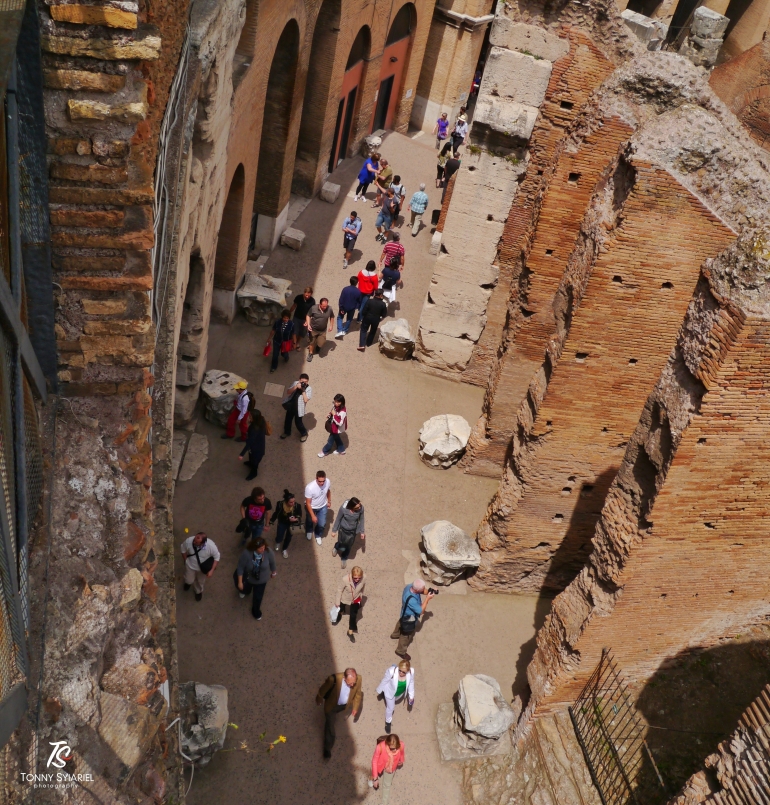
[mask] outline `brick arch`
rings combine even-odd
[[[259,0],[246,0],[246,17],[236,49],[236,54],[244,57],[251,58],[254,54],[256,41],[257,23],[260,3]]]
[[[766,84],[760,86],[754,87],[741,95],[736,97],[734,101],[730,104],[732,110],[738,117],[743,112],[745,108],[755,101],[770,98],[770,84]]]
[[[292,189],[296,192],[309,197],[313,195],[323,151],[330,147],[330,143],[324,143],[324,129],[329,105],[338,103],[337,98],[330,98],[330,91],[341,22],[341,0],[324,0],[316,19],[309,61],[310,68],[307,76],[297,148]]]
[[[294,92],[299,52],[300,33],[297,21],[292,18],[283,29],[272,59],[265,97],[254,204],[254,212],[261,216],[276,218],[282,210],[281,198],[282,188],[286,186],[284,205],[288,200],[289,187],[283,182],[284,174],[292,167],[287,162],[287,145],[291,123]]]
[[[234,289],[238,266],[240,233],[244,198],[245,174],[243,165],[239,163],[231,182],[223,213],[218,236],[214,273],[214,287],[230,290]]]
[[[381,99],[382,82],[395,73],[395,79],[391,92],[391,101],[388,105],[392,112],[387,115],[388,124],[377,120],[380,111],[377,107],[372,121],[373,126],[384,125],[389,127],[399,120],[402,104],[410,105],[412,101],[403,99],[404,86],[409,70],[409,66],[415,39],[418,19],[416,7],[413,2],[405,2],[399,9],[390,22],[381,64],[378,103]],[[394,69],[389,57],[397,53],[400,60],[398,67]]]

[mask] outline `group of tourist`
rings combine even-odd
[[[405,251],[397,227],[406,196],[404,185],[387,160],[374,152],[365,162],[358,177],[355,201],[365,200],[370,185],[375,185],[376,195],[372,206],[379,209],[374,224],[383,247],[379,261],[369,260],[340,292],[336,317],[327,297],[315,300],[312,286],[307,286],[273,324],[263,355],[271,355],[270,372],[275,372],[281,356],[286,363],[292,351],[301,351],[307,338],[307,363],[319,354],[336,323],[335,339],[345,339],[354,320],[360,322],[358,350],[363,351],[374,342],[380,322],[388,315],[388,306],[396,301],[396,290],[404,285]],[[332,501],[331,481],[322,469],[304,488],[304,505],[286,488],[275,508],[262,487],[255,486],[240,504],[240,519],[236,530],[241,536],[241,550],[232,578],[240,600],[251,597],[251,614],[259,622],[262,618],[262,603],[269,580],[277,575],[276,553],[288,560],[293,534],[303,526],[307,540],[322,547]],[[415,701],[415,675],[408,650],[434,592],[419,578],[402,590],[398,620],[391,635],[399,661],[388,667],[375,691],[385,702],[385,735],[378,738],[372,759],[369,786],[382,789],[382,801],[388,803],[394,773],[405,763],[405,743],[391,731],[397,703],[407,703],[410,711]],[[339,557],[343,572],[329,616],[335,626],[347,615],[347,635],[353,643],[358,635],[357,623],[366,598],[367,578],[361,565],[346,568],[357,539],[363,545],[366,539],[364,506],[360,498],[352,496],[342,502],[330,529],[333,557]],[[222,439],[236,439],[244,445],[238,458],[249,466],[248,481],[256,477],[271,427],[259,410],[245,380],[235,385],[236,396]],[[353,667],[329,675],[317,690],[316,701],[324,710],[323,758],[330,759],[336,736],[335,719],[341,711],[357,717],[362,705],[363,678]],[[202,531],[183,541],[184,575],[183,590],[193,589],[195,600],[202,601],[206,580],[212,576],[221,558],[217,545]],[[459,164],[458,153],[469,132],[464,109],[450,132],[448,116],[442,113],[434,129],[440,169],[435,186],[444,188]],[[282,402],[285,413],[281,439],[290,438],[294,425],[302,443],[309,438],[303,419],[312,398],[309,374],[304,372],[287,387]],[[347,446],[341,435],[347,431],[348,419],[344,395],[336,393],[324,425],[329,438],[317,456],[345,455]],[[343,222],[343,269],[348,267],[364,222],[354,209]],[[423,183],[407,202],[413,236],[417,235],[429,200]],[[264,533],[276,523],[274,547],[270,546]]]

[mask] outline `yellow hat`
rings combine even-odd
[[[237,390],[241,390],[246,389],[248,385],[246,381],[240,381],[234,385],[234,389]]]

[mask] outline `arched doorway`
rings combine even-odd
[[[323,147],[324,128],[330,99],[329,95],[341,18],[341,0],[324,0],[319,12],[315,26],[309,63],[309,70],[305,89],[302,116],[297,146],[292,189],[299,194],[309,197],[314,194]]]
[[[293,165],[287,158],[287,145],[291,120],[300,39],[299,28],[295,20],[290,20],[285,27],[278,42],[271,64],[265,99],[254,202],[255,223],[252,240],[260,248],[273,249],[282,231],[281,217],[285,218],[290,192],[290,183],[283,178]]]
[[[369,57],[371,48],[371,34],[368,26],[362,26],[351,48],[346,65],[338,106],[337,117],[328,166],[329,174],[333,171],[341,160],[346,157],[356,111],[360,103],[360,87],[364,84],[366,63]]]
[[[234,290],[237,273],[240,233],[244,196],[245,174],[243,165],[239,164],[231,182],[223,213],[218,236],[214,274],[214,283],[215,287],[228,290]]]
[[[391,24],[382,58],[380,80],[377,101],[372,123],[372,130],[392,128],[396,117],[413,40],[417,21],[416,9],[413,3],[406,3],[399,11]]]

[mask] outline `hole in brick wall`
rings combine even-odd
[[[554,250],[552,249],[547,249],[546,248],[545,253],[547,256],[553,255]]]
[[[601,432],[604,433],[606,433],[610,430],[606,427],[603,427]]]
[[[630,358],[632,359],[629,359],[628,364],[632,366],[636,365],[638,362],[638,360],[634,358]]]
[[[573,484],[576,480],[576,476],[569,476],[568,479],[569,482],[573,482]]]
[[[578,362],[585,362],[588,356],[588,352],[577,352],[575,355],[575,360]]]
[[[622,284],[623,280],[622,276],[618,275],[614,275],[611,282],[615,283]]]
[[[543,170],[538,170],[537,173],[538,176],[542,176],[544,172]]]
[[[527,319],[534,315],[534,311],[528,310],[527,309],[522,307],[521,310],[522,314],[525,319]]]
[[[713,523],[709,522],[704,522],[704,526],[709,529],[716,529],[716,527]]]
[[[487,217],[487,221],[492,221],[494,220],[494,216],[492,214],[488,214]]]
[[[618,443],[617,447],[622,448],[627,446],[627,441],[623,441],[619,443]]]
[[[560,108],[567,110],[571,110],[574,106],[573,102],[562,100],[560,103]]]
[[[668,281],[667,281],[663,283],[662,283],[661,287],[662,289],[666,289],[668,290],[673,289],[673,283]]]
[[[581,489],[581,496],[587,496],[591,494],[594,489],[594,484],[584,484]]]
[[[561,514],[557,514],[552,518],[552,522],[556,523],[560,523],[563,522],[564,518],[565,517]]]
[[[577,184],[582,174],[574,172],[570,172],[568,176],[568,183],[575,185]]]
[[[661,599],[665,599],[667,596],[667,594],[663,593],[659,596],[660,598]]]
[[[561,492],[563,495],[567,495],[571,494],[572,488],[570,487],[563,487]]]
[[[539,543],[534,547],[539,548],[546,547],[550,547],[550,544],[546,542],[542,542],[540,543]]]
[[[706,437],[702,437],[698,439],[697,443],[700,444],[705,444],[707,441]]]
[[[734,594],[734,590],[729,590],[728,593],[729,594],[731,595]]]
[[[552,426],[552,422],[551,420],[547,420],[545,425],[549,427]]]

